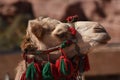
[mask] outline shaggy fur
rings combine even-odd
[[[35,49],[41,50],[45,50],[49,48],[54,47],[62,43],[61,42],[65,41],[63,40],[71,39],[72,35],[71,34],[68,30],[68,27],[70,27],[74,25],[77,31],[76,37],[78,41],[78,43],[77,43],[81,49],[81,53],[87,53],[89,52],[89,48],[91,48],[91,47],[99,44],[106,43],[110,38],[108,34],[103,27],[99,24],[95,22],[76,22],[72,24],[68,23],[63,23],[57,20],[47,17],[39,17],[38,19],[32,20],[29,21],[27,31],[26,29],[26,34],[21,46],[21,48],[23,51],[30,50],[37,50]],[[64,49],[68,58],[72,58],[73,57],[77,54],[75,50],[75,45],[71,45],[71,46]],[[17,68],[17,72],[15,80],[20,80],[20,78],[22,74],[25,70],[25,65],[23,60],[18,66]],[[54,61],[62,54],[58,51],[57,51],[50,53],[50,61]],[[41,54],[41,55],[37,57],[40,58],[42,60],[47,61],[47,56]],[[29,55],[28,57],[35,57],[30,55]]]

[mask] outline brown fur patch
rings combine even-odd
[[[41,25],[40,24],[36,24],[32,26],[32,30],[31,30],[34,35],[40,40],[43,34],[43,29]]]
[[[32,51],[36,50],[36,48],[31,41],[30,38],[25,36],[21,44],[21,48],[23,52],[26,51]]]

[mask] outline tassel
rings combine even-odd
[[[34,65],[33,61],[29,66],[26,72],[26,78],[31,80],[35,80],[35,76],[36,70],[34,66]]]
[[[39,64],[37,63],[32,62],[28,67],[26,73],[26,78],[29,80],[37,80],[41,79],[41,72]]]
[[[58,75],[57,69],[54,64],[50,63],[50,58],[49,54],[47,54],[48,60],[48,61],[44,66],[42,72],[43,80],[58,80],[59,76]]]
[[[73,71],[73,66],[71,62],[67,59],[63,51],[62,52],[62,48],[61,51],[63,55],[61,56],[60,57],[56,62],[56,67],[58,68],[58,72],[60,76],[65,76],[70,77]]]
[[[58,80],[59,78],[58,72],[56,66],[54,64],[50,63],[51,67],[51,72],[54,78],[54,80]]]
[[[41,69],[41,65],[37,64],[39,63],[34,63],[34,67],[35,67],[37,72],[36,76],[36,80],[41,80],[42,78]]]
[[[22,75],[20,80],[26,80],[26,76],[25,78],[26,73],[25,71]]]
[[[43,80],[54,80],[54,78],[51,72],[51,69],[50,62],[49,62],[45,64],[42,71]]]
[[[90,63],[89,65],[88,55],[84,55],[84,71],[89,71],[90,69]]]

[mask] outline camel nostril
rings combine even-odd
[[[106,30],[105,29],[96,27],[95,29],[94,27],[94,32],[98,33],[102,32],[106,32]]]

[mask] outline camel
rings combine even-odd
[[[98,22],[86,21],[79,21],[71,23],[64,23],[58,20],[50,18],[51,17],[40,17],[38,18],[33,20],[29,20],[28,25],[26,32],[25,38],[24,39],[21,45],[22,52],[23,51],[24,51],[31,48],[31,45],[33,50],[48,50],[50,48],[55,47],[61,44],[64,41],[73,38],[73,34],[72,36],[70,31],[68,31],[69,26],[70,27],[74,27],[76,31],[75,40],[76,38],[76,43],[79,47],[82,54],[88,54],[94,46],[99,46],[97,45],[105,44],[110,40],[110,36],[109,35],[102,25],[101,26]],[[77,54],[74,43],[73,45],[72,43],[69,47],[64,48],[66,55],[69,59],[73,58]],[[22,73],[26,70],[25,63],[25,59],[18,64],[17,71],[16,75],[15,80],[20,80]],[[52,51],[54,52],[50,52],[49,55],[50,61],[54,62],[55,60],[59,58],[61,54],[60,51]],[[39,56],[38,54],[37,58],[44,61],[47,61],[47,55],[43,54],[40,54]],[[31,58],[36,56],[31,54],[29,55],[26,56],[30,58]]]

